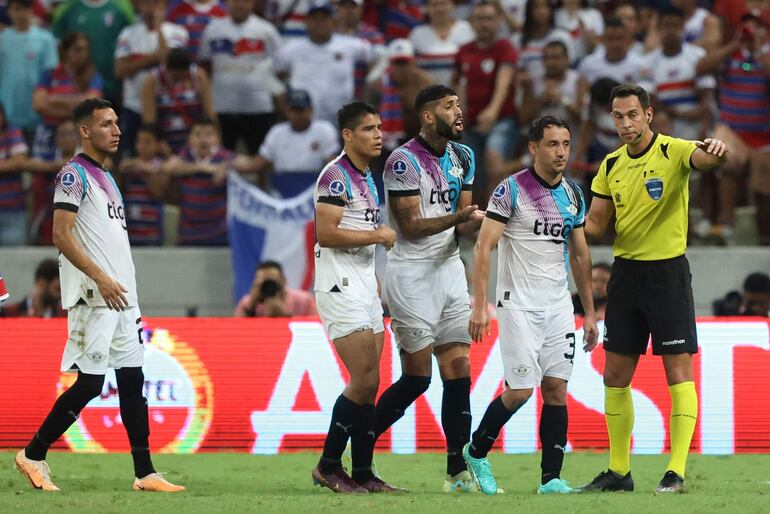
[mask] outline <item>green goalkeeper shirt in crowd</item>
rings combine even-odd
[[[130,0],[104,0],[100,1],[76,0],[67,0],[55,10],[52,24],[53,32],[57,39],[61,40],[68,34],[74,32],[82,32],[88,36],[91,47],[91,57],[97,70],[104,80],[104,93],[107,98],[115,98],[119,90],[119,84],[115,77],[114,71],[115,53],[118,36],[122,29],[133,23],[135,18]]]

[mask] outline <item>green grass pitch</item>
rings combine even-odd
[[[396,455],[378,454],[376,460],[380,473],[387,480],[412,491],[407,495],[342,496],[312,486],[310,473],[319,456],[315,453],[301,453],[276,456],[256,456],[239,454],[158,455],[154,457],[156,468],[167,475],[170,480],[188,486],[188,492],[171,495],[131,492],[132,472],[130,456],[126,454],[76,454],[52,452],[49,456],[53,479],[62,489],[62,493],[44,493],[32,489],[13,467],[13,452],[0,452],[0,512],[34,514],[41,512],[117,513],[122,512],[174,514],[225,512],[235,514],[244,512],[331,513],[462,513],[466,514],[507,513],[646,513],[663,514],[674,513],[737,512],[741,514],[770,512],[770,455],[743,455],[724,457],[693,455],[689,459],[686,494],[655,496],[653,491],[663,473],[667,456],[633,456],[632,461],[636,490],[632,493],[550,496],[537,496],[535,492],[539,476],[539,455],[508,455],[493,453],[490,459],[500,486],[507,494],[491,497],[480,494],[446,495],[441,492],[445,458],[439,454]],[[574,485],[583,485],[607,465],[606,453],[580,453],[567,454],[563,476]]]

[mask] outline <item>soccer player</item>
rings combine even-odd
[[[53,239],[60,252],[60,276],[63,307],[68,310],[68,334],[61,365],[61,371],[76,371],[78,375],[73,385],[62,394],[26,448],[18,452],[15,459],[16,467],[34,487],[46,491],[59,491],[51,480],[49,467],[45,459],[48,449],[75,421],[86,404],[101,393],[107,367],[114,367],[119,393],[121,418],[129,438],[135,473],[133,490],[174,492],[186,489],[168,482],[155,471],[150,457],[148,407],[143,393],[144,379],[142,369],[144,349],[141,336],[141,322],[134,268],[125,221],[125,209],[120,192],[110,172],[103,167],[106,159],[117,152],[121,135],[111,102],[93,97],[75,106],[73,116],[81,137],[83,151],[65,164],[56,177],[54,204]]]
[[[384,177],[390,220],[398,234],[395,247],[389,256],[384,285],[385,294],[392,317],[392,329],[401,353],[402,377],[383,393],[377,405],[375,432],[377,438],[402,416],[407,408],[429,388],[432,370],[432,355],[436,356],[444,386],[441,417],[447,444],[447,477],[443,487],[445,492],[476,490],[462,456],[462,447],[469,440],[471,428],[469,338],[467,330],[470,308],[464,267],[460,259],[456,233],[476,232],[484,215],[470,202],[475,171],[475,157],[469,147],[457,143],[463,132],[463,115],[457,94],[450,88],[435,84],[422,90],[416,95],[415,108],[422,126],[419,135],[396,149],[386,161]]]
[[[570,267],[585,309],[583,351],[590,351],[596,346],[598,335],[592,296],[591,259],[584,232],[585,201],[578,185],[563,176],[569,158],[571,137],[567,123],[558,118],[547,116],[534,120],[530,126],[528,149],[533,158],[533,165],[504,179],[492,194],[474,251],[475,299],[487,299],[490,253],[498,244],[497,312],[501,350],[504,367],[505,389],[488,407],[470,443],[463,448],[463,454],[482,492],[495,495],[498,490],[487,456],[503,426],[519,408],[527,402],[536,386],[540,386],[543,402],[540,417],[539,434],[542,446],[540,493],[568,493],[573,491],[560,476],[567,439],[567,384],[572,371],[576,344],[573,306],[568,287],[568,272]],[[480,342],[485,332],[489,334],[489,318],[485,303],[475,303],[469,325],[470,338]]]
[[[379,362],[384,342],[383,310],[378,296],[375,272],[375,244],[381,244],[390,250],[396,240],[396,232],[380,223],[379,198],[369,168],[370,161],[380,155],[382,148],[381,120],[378,111],[367,103],[356,101],[345,105],[338,112],[338,124],[344,143],[343,153],[322,170],[316,183],[315,198],[316,213],[315,288],[317,308],[327,333],[350,376],[350,381],[335,403],[321,458],[312,473],[314,483],[340,493],[380,493],[404,491],[384,482],[372,472],[374,442],[374,404],[379,385]],[[340,460],[349,439],[351,440],[352,478],[342,467]]]
[[[670,424],[671,457],[657,493],[684,491],[685,465],[697,418],[698,402],[693,376],[692,357],[698,350],[689,264],[685,256],[688,214],[688,181],[691,170],[707,170],[726,162],[727,147],[722,140],[712,138],[702,141],[688,141],[654,133],[650,129],[653,113],[647,91],[635,84],[622,84],[613,89],[611,95],[611,115],[623,146],[606,156],[592,184],[593,199],[584,230],[590,239],[603,236],[612,214],[616,217],[615,259],[609,284],[603,342],[606,358],[604,369],[605,401],[605,417],[609,436],[610,454],[609,468],[579,491],[632,491],[634,486],[630,471],[630,447],[634,416],[630,384],[640,356],[645,353],[651,334],[653,355],[661,355],[672,400]]]

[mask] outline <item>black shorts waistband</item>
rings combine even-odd
[[[638,266],[642,267],[674,264],[679,262],[686,261],[686,255],[683,254],[679,256],[671,258],[659,260],[636,260],[619,257],[614,257],[614,262],[620,265],[627,266]]]

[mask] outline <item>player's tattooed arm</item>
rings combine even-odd
[[[76,240],[72,232],[76,219],[76,212],[64,209],[55,209],[53,224],[53,243],[71,263],[95,282],[108,308],[115,310],[123,310],[129,305],[126,296],[127,289],[112,278],[91,259]]]
[[[504,231],[506,224],[491,218],[485,218],[482,223],[479,235],[473,251],[473,284],[474,306],[469,323],[469,334],[473,342],[480,342],[485,334],[490,335],[489,326],[490,322],[487,307],[488,290],[487,286],[490,269],[490,256],[492,251],[497,245]]]
[[[594,195],[585,224],[585,235],[590,239],[595,240],[602,237],[604,234],[614,211],[614,205],[611,199],[602,198],[598,196]]]
[[[381,225],[375,230],[352,230],[339,228],[343,213],[343,207],[327,203],[318,203],[316,209],[316,235],[319,246],[326,248],[346,249],[367,246],[373,244],[381,244],[389,249],[394,245],[396,237],[395,231],[385,225]]]
[[[583,226],[572,230],[568,238],[570,265],[580,299],[585,310],[584,323],[584,351],[592,351],[598,342],[598,329],[596,323],[592,289],[592,280],[591,275],[592,261]]]
[[[459,210],[455,213],[437,217],[423,218],[420,213],[420,198],[416,195],[411,196],[390,196],[389,201],[389,206],[404,237],[408,240],[416,240],[440,233],[452,227],[469,220],[478,207],[477,205],[469,205]]]

